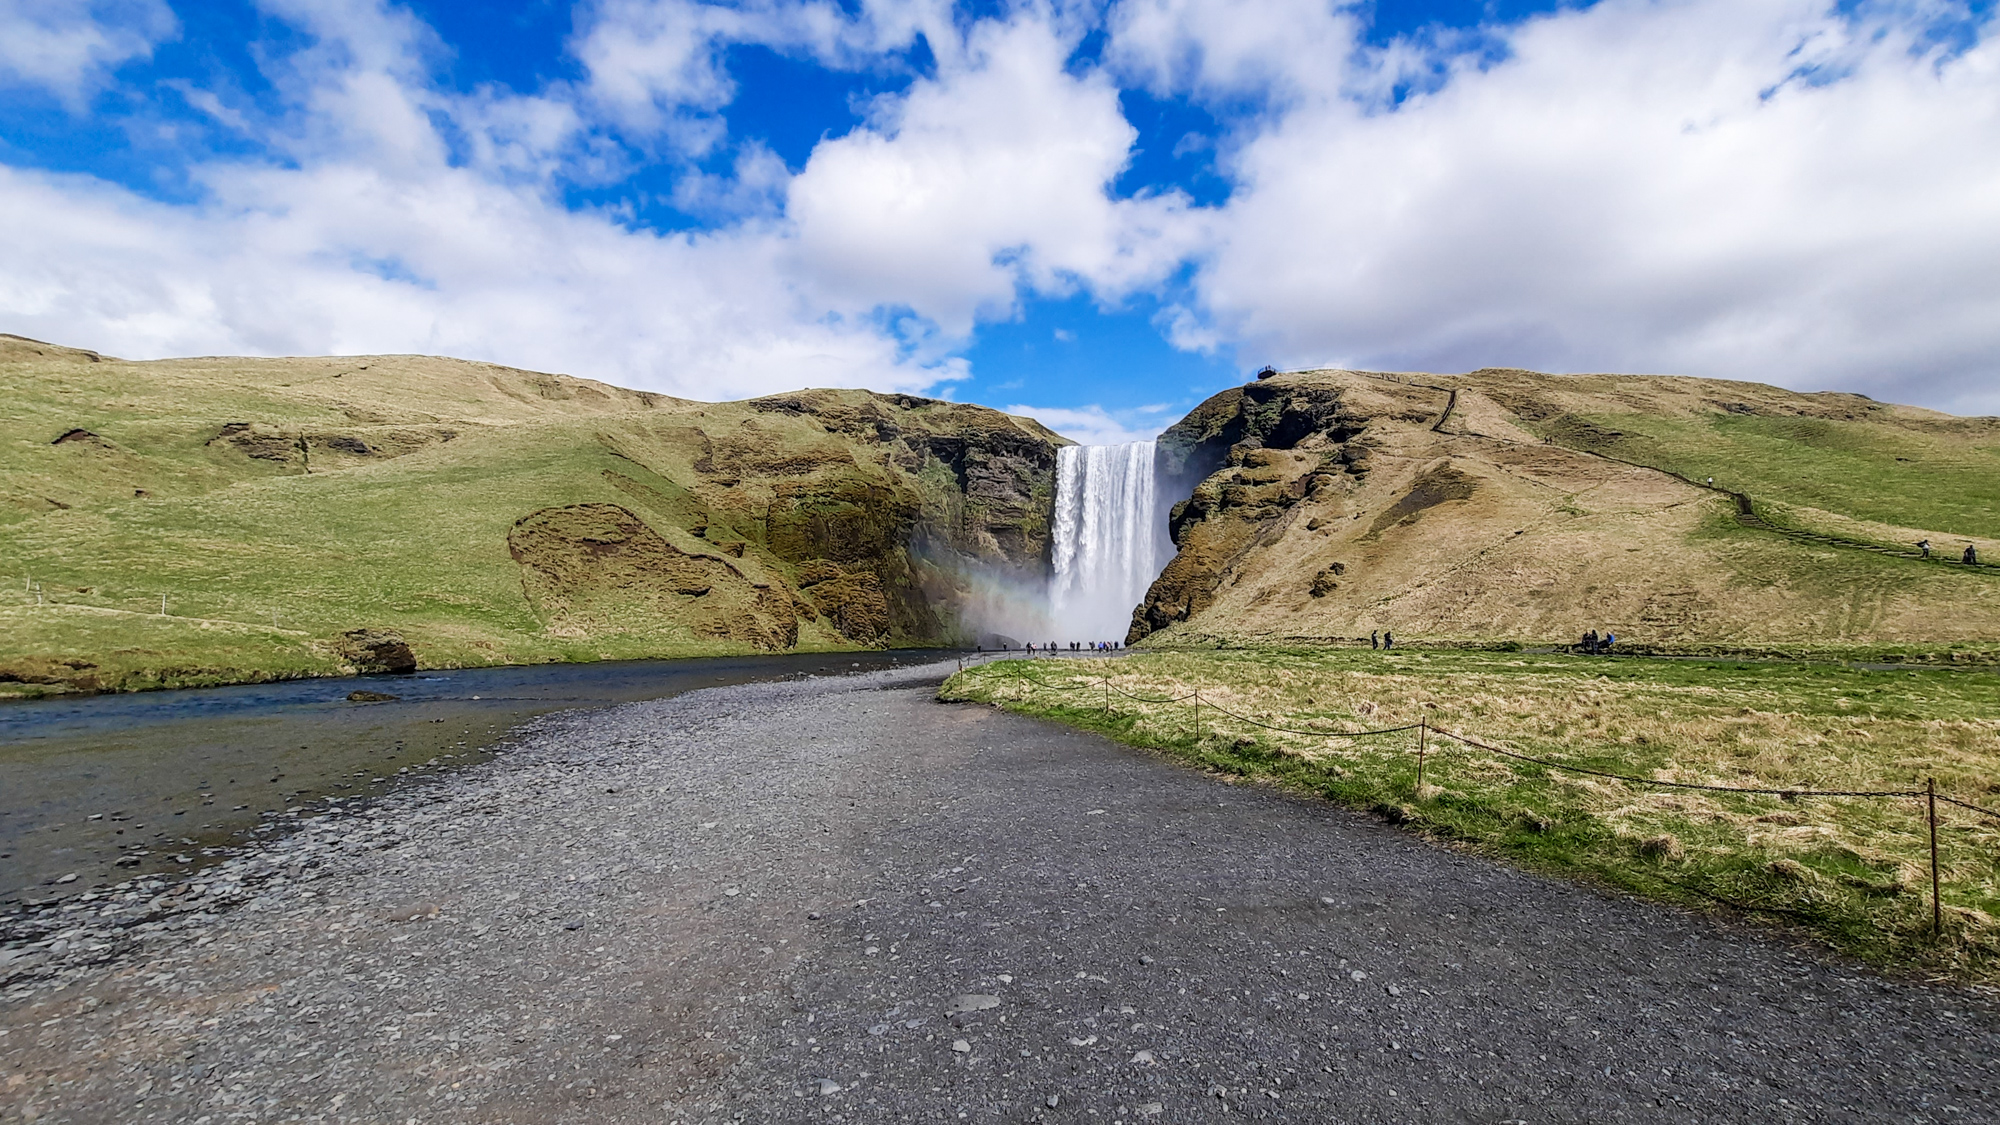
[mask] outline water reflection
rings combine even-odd
[[[550,711],[666,697],[699,687],[810,675],[853,673],[950,655],[922,650],[518,666],[34,701],[0,705],[0,907],[39,901],[155,872],[188,870],[247,835],[282,830],[287,811],[379,794],[390,786],[483,761],[506,734],[525,720]],[[350,701],[352,692],[395,697],[385,701]]]

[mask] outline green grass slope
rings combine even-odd
[[[809,392],[748,403],[702,404],[566,377],[428,357],[125,362],[14,337],[0,337],[0,387],[11,407],[0,427],[0,692],[125,688],[342,672],[357,666],[350,630],[397,632],[426,667],[938,642],[954,635],[952,560],[1015,570],[1040,565],[1056,438],[1031,422],[972,407],[857,392]]]
[[[1674,377],[1544,374],[1494,369],[1459,375],[1317,371],[1287,373],[1216,396],[1163,436],[1164,467],[1190,481],[1191,497],[1175,518],[1180,553],[1154,585],[1129,640],[1160,644],[1241,641],[1312,643],[1392,630],[1407,641],[1568,643],[1590,628],[1657,652],[1867,652],[1927,659],[1989,660],[2000,654],[2000,568],[1959,565],[1968,543],[1990,564],[2000,551],[2000,418],[1961,418],[1839,394],[1801,394],[1754,384]],[[1752,499],[1756,521],[1740,520],[1734,492]],[[1935,558],[1917,559],[1915,542],[1931,540]]]
[[[2000,539],[2000,417],[1960,417],[1837,393],[1800,394],[1762,385],[1664,377],[1578,376],[1565,378],[1554,393],[1537,393],[1556,381],[1522,372],[1480,372],[1464,378],[1521,410],[1529,428],[1564,446],[1653,466],[1730,489],[1812,521],[1819,517],[1877,526],[1906,546],[1905,533],[1946,544]]]

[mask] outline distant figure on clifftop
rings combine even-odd
[[[1383,650],[1392,649],[1394,641],[1393,632],[1387,631],[1383,632],[1382,646]]]
[[[1920,541],[1916,544],[1921,553],[1920,558],[1928,559],[1931,555],[1932,546],[1928,538]]]
[[[1978,559],[1976,546],[1968,543],[1963,555],[1963,562],[1968,565],[1978,565]]]
[[[1379,631],[1371,631],[1371,649],[1379,649],[1381,648]]]

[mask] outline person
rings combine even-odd
[[[1596,629],[1592,629],[1585,634],[1581,641],[1582,650],[1587,654],[1596,653],[1599,639]]]
[[[1383,635],[1382,649],[1393,649],[1394,638],[1393,640],[1393,632],[1384,630]]]
[[[1920,558],[1928,559],[1931,555],[1932,545],[1928,539],[1922,539],[1916,545],[1921,553]]]
[[[1379,631],[1371,631],[1371,649],[1378,649],[1381,647],[1380,642],[1380,636]]]
[[[1978,559],[1976,546],[1972,544],[1968,544],[1965,549],[1963,557],[1963,562],[1967,565],[1978,565]]]
[[[1601,643],[1599,651],[1606,654],[1610,652],[1616,640],[1615,633],[1611,633],[1607,631]]]
[[[1711,489],[1714,488],[1714,479],[1712,475],[1706,478],[1706,486]]]

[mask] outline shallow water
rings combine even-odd
[[[74,698],[0,704],[0,907],[45,900],[154,872],[188,870],[255,833],[280,830],[288,811],[377,795],[387,789],[487,759],[508,732],[529,718],[556,710],[659,698],[713,685],[871,670],[951,655],[936,649],[499,667]],[[359,690],[397,696],[393,702],[351,702],[346,696]]]

